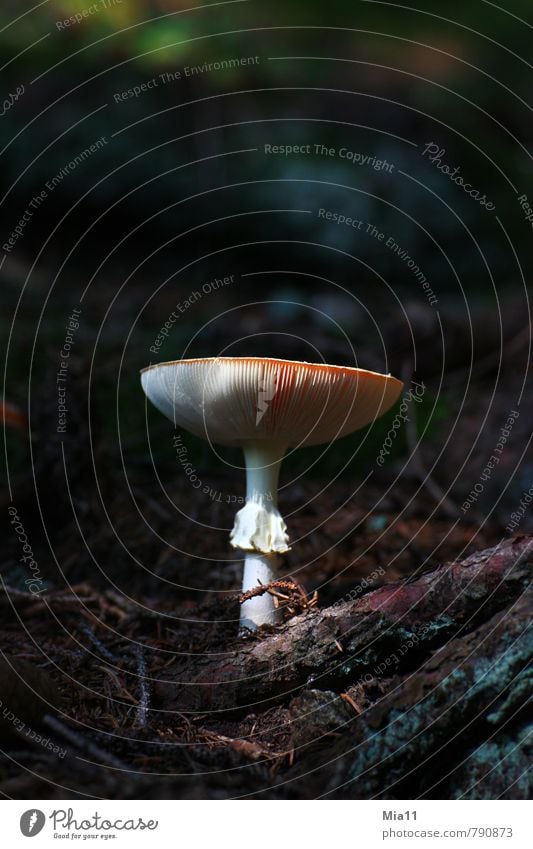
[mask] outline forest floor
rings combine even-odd
[[[479,530],[443,519],[395,521],[394,511],[346,533],[357,521],[353,506],[338,512],[323,533],[346,540],[312,565],[298,571],[295,554],[282,570],[285,623],[238,635],[239,596],[227,588],[228,578],[222,565],[206,553],[203,564],[212,594],[195,604],[185,589],[175,596],[159,581],[142,608],[122,591],[87,580],[33,594],[4,585],[0,600],[2,613],[1,644],[5,656],[0,733],[5,754],[0,767],[0,791],[5,797],[26,798],[102,797],[107,798],[216,798],[252,796],[263,798],[309,798],[326,794],[339,798],[523,798],[528,794],[527,691],[527,585],[533,559],[533,538],[502,539],[496,528]],[[300,514],[301,531],[313,517]],[[304,548],[303,562],[312,562],[312,552]]]
[[[200,496],[168,458],[155,466],[168,476],[158,479],[147,450],[137,373],[120,446],[101,409],[88,409],[87,363],[71,363],[69,438],[58,441],[54,368],[32,394],[31,451],[12,431],[11,495],[6,486],[0,493],[2,513],[14,502],[43,577],[37,592],[29,593],[18,537],[8,525],[1,561],[0,640],[4,686],[0,695],[0,794],[8,798],[315,798],[524,798],[528,793],[527,667],[533,653],[525,635],[529,617],[527,588],[533,557],[532,515],[525,511],[514,539],[509,537],[509,519],[531,482],[531,464],[523,454],[530,438],[532,396],[525,393],[503,456],[478,501],[465,512],[460,506],[481,475],[524,384],[516,359],[524,347],[523,320],[509,304],[509,342],[498,359],[488,319],[480,314],[488,349],[478,354],[467,398],[461,397],[469,338],[455,337],[443,394],[434,358],[432,332],[414,327],[422,348],[427,343],[426,372],[418,377],[445,408],[424,434],[411,433],[401,454],[364,484],[350,474],[334,479],[321,461],[318,478],[309,475],[282,491],[281,504],[294,543],[280,570],[284,624],[238,635],[241,561],[229,552],[227,537],[236,507],[225,499]],[[92,379],[114,411],[116,351],[110,349]],[[197,462],[198,474],[218,493],[234,492],[235,478]],[[172,446],[169,423],[160,418],[153,444]],[[402,363],[401,338],[392,325],[388,339]],[[339,356],[326,339],[321,346],[331,363]]]

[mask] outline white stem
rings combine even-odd
[[[264,554],[281,553],[289,550],[286,526],[277,508],[277,495],[279,472],[285,446],[267,442],[256,442],[243,445],[246,464],[246,505],[236,514],[235,524],[230,536],[231,546],[248,551],[256,551]]]
[[[264,624],[274,624],[280,620],[281,611],[276,609],[273,596],[266,592],[242,603],[240,615],[240,626],[253,630]],[[247,553],[245,557],[242,590],[244,592],[277,579],[277,565],[278,557],[274,555],[265,555],[253,553]]]
[[[246,467],[246,500],[258,500],[263,499],[277,509],[279,471],[286,448],[270,443],[258,442],[256,443],[244,443],[243,448]]]
[[[286,447],[263,441],[243,444],[246,466],[246,505],[236,514],[235,524],[230,537],[232,546],[246,551],[242,587],[243,593],[276,579],[278,558],[275,553],[289,550],[286,526],[277,508],[277,495],[280,466]],[[240,625],[253,630],[264,624],[275,624],[280,618],[280,612],[276,609],[273,596],[268,593],[263,593],[244,602],[241,606]]]

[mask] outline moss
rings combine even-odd
[[[524,799],[529,798],[531,787],[528,771],[531,760],[531,746],[528,742],[531,738],[532,727],[530,723],[513,735],[501,735],[494,740],[485,742],[471,752],[455,773],[450,785],[450,797],[457,799],[503,798]]]
[[[431,673],[426,680],[430,689],[428,697],[416,699],[416,678],[411,679],[410,708],[403,710],[395,707],[381,714],[379,723],[370,723],[363,743],[357,749],[349,773],[351,781],[359,781],[385,758],[391,785],[402,780],[409,770],[420,765],[435,752],[439,760],[436,769],[453,767],[454,760],[458,761],[461,777],[457,779],[455,793],[459,795],[471,786],[472,798],[495,798],[494,786],[504,788],[517,781],[513,794],[522,794],[525,779],[521,777],[525,764],[525,737],[500,737],[497,742],[484,741],[465,758],[469,742],[489,736],[487,726],[499,726],[517,713],[526,700],[530,687],[531,674],[525,668],[531,652],[529,642],[524,635],[503,634],[501,654],[496,658],[481,657],[456,667],[457,660],[450,651],[450,671],[433,687]],[[428,772],[422,782],[429,788],[434,786],[436,776]],[[502,774],[494,777],[491,772],[496,763],[505,760]],[[443,748],[447,755],[442,760]]]

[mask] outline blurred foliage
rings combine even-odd
[[[78,50],[93,45],[97,39],[108,37],[114,41],[103,48],[108,51],[133,56],[149,51],[166,50],[168,46],[187,39],[202,17],[214,23],[212,31],[224,32],[224,25],[235,20],[235,14],[252,13],[258,26],[336,26],[350,28],[355,32],[384,33],[391,39],[409,38],[422,44],[432,42],[438,49],[460,52],[472,50],[491,55],[495,43],[506,44],[510,60],[513,52],[527,57],[530,41],[528,18],[531,12],[530,0],[511,0],[499,9],[496,4],[480,2],[463,3],[456,0],[426,0],[421,8],[389,2],[355,3],[344,0],[329,0],[327,21],[324,16],[324,4],[318,0],[293,0],[288,4],[280,0],[271,0],[268,5],[241,1],[191,4],[188,0],[61,0],[49,0],[21,13],[20,0],[3,0],[0,15],[3,50],[8,52],[27,47],[33,40],[55,29],[58,22],[80,13],[86,15],[80,22],[70,25],[68,33]],[[55,41],[40,48],[48,55],[64,56],[64,46]],[[244,32],[231,34],[232,48],[248,44],[248,33]],[[177,51],[180,59],[192,50],[206,56],[206,47],[202,45]],[[32,50],[25,61],[38,63],[39,53]],[[436,55],[434,62],[437,67],[446,60]],[[157,64],[161,58],[153,55],[152,60]]]
[[[145,427],[137,371],[151,358],[150,345],[178,299],[216,274],[274,268],[286,272],[271,278],[249,278],[183,317],[161,353],[161,360],[181,356],[191,337],[202,327],[191,353],[216,354],[241,333],[267,353],[314,359],[309,349],[287,348],[281,335],[266,341],[258,332],[309,334],[333,362],[348,361],[352,343],[362,367],[397,371],[413,358],[406,320],[413,324],[421,362],[436,384],[418,409],[417,434],[439,438],[441,425],[459,403],[437,390],[441,353],[440,330],[411,271],[380,241],[312,214],[293,217],[255,214],[259,210],[327,208],[377,225],[414,258],[438,294],[448,369],[469,363],[471,341],[480,360],[500,343],[486,316],[499,320],[500,297],[522,285],[505,233],[491,216],[419,154],[432,139],[446,149],[445,159],[491,198],[522,262],[526,280],[531,276],[530,231],[508,182],[526,193],[532,164],[525,151],[533,132],[525,104],[532,88],[526,71],[531,39],[531,0],[512,0],[499,9],[494,3],[426,0],[418,11],[400,3],[305,0],[191,4],[189,0],[75,0],[52,0],[22,10],[20,0],[3,0],[0,11],[4,98],[23,84],[25,95],[2,116],[0,186],[7,199],[0,212],[3,233],[10,234],[34,194],[88,145],[104,135],[109,143],[61,182],[42,215],[36,216],[2,270],[6,307],[0,331],[7,338],[15,307],[23,318],[11,340],[11,393],[23,400],[31,352],[28,340],[36,338],[33,381],[43,381],[64,335],[64,319],[90,280],[78,351],[95,351],[94,405],[100,412],[117,408],[116,366],[124,353],[119,390],[122,437],[131,438],[133,463]],[[373,464],[394,414],[393,410],[368,431],[331,446],[317,468],[331,475],[359,448],[345,475]],[[263,143],[343,145],[394,163],[394,176],[333,157],[264,155]],[[213,73],[207,70],[117,101],[117,96],[162,74],[229,58],[257,55],[261,61]],[[211,325],[214,315],[249,299],[279,301],[241,319],[236,315]],[[152,418],[157,451],[171,452],[168,423]],[[310,450],[287,460],[288,473],[298,473],[318,454]],[[457,325],[467,328],[477,308],[482,316],[471,340],[458,336]],[[402,432],[387,462],[401,461],[406,449]],[[105,436],[117,436],[114,416],[101,415]],[[207,447],[191,445],[196,457],[208,464]],[[61,29],[58,23],[85,11],[85,18]],[[336,287],[324,295],[321,275]],[[213,189],[209,198],[183,199]],[[518,329],[512,323],[504,329],[511,339]],[[405,317],[399,302],[413,310]],[[526,321],[523,305],[514,310]]]
[[[20,3],[10,0],[0,8],[0,43],[6,60],[4,92],[12,91],[23,81],[27,96],[2,118],[2,139],[18,138],[4,153],[4,174],[25,172],[11,191],[15,204],[8,206],[9,216],[54,174],[91,141],[131,125],[54,193],[57,206],[67,208],[88,189],[91,207],[106,206],[134,189],[133,203],[117,207],[117,214],[144,217],[147,203],[158,210],[217,176],[242,175],[242,160],[206,165],[201,179],[194,168],[180,168],[181,162],[216,154],[225,148],[260,148],[266,138],[275,143],[319,142],[331,146],[344,144],[392,162],[428,187],[426,191],[402,180],[339,160],[310,157],[254,157],[246,166],[251,179],[292,180],[291,195],[297,205],[333,205],[339,212],[378,221],[413,256],[440,290],[455,285],[434,247],[408,217],[396,214],[399,206],[419,221],[435,220],[435,191],[442,197],[438,237],[443,249],[452,251],[457,240],[458,220],[443,204],[451,205],[474,234],[489,263],[505,278],[509,268],[504,237],[479,207],[401,139],[409,139],[423,145],[435,138],[446,150],[445,159],[489,195],[512,236],[524,241],[527,234],[508,183],[493,163],[497,163],[513,184],[522,187],[530,172],[530,159],[518,150],[514,136],[526,146],[531,138],[531,123],[525,123],[523,99],[529,98],[530,86],[524,70],[529,51],[528,2],[516,0],[502,9],[488,3],[426,2],[419,12],[393,3],[329,2],[326,21],[322,2],[233,2],[201,5],[191,11],[190,3],[113,0],[48,2],[21,16]],[[200,74],[115,103],[115,95],[146,82],[163,71],[256,54],[262,59],[257,65]],[[315,238],[347,251],[354,237],[348,229],[314,219]],[[480,255],[459,250],[453,258],[459,276],[484,275],[478,290],[485,290],[486,277]],[[279,202],[286,190],[278,183],[264,183],[249,189],[250,198],[261,203]],[[382,261],[383,248],[370,238],[360,251],[366,262]],[[239,128],[172,141],[204,127],[240,122]],[[56,22],[93,8],[97,11],[60,32]],[[160,215],[153,223],[173,233],[176,218]],[[317,56],[313,59],[268,61],[271,56]],[[237,92],[262,88],[287,90],[262,95]],[[327,89],[361,92],[357,95],[328,94]],[[327,90],[321,99],[311,90],[315,87]],[[356,192],[335,187],[355,184]],[[144,181],[151,181],[148,190],[137,189]],[[113,178],[91,186],[113,171]]]

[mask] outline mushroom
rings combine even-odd
[[[387,411],[397,400],[403,385],[401,381],[391,376],[356,368],[258,357],[218,357],[173,361],[149,366],[141,371],[142,387],[150,401],[175,424],[212,443],[243,448],[246,468],[246,497],[244,507],[237,512],[230,540],[232,546],[245,552],[242,594],[276,579],[279,555],[290,550],[286,526],[277,506],[278,481],[281,462],[288,448],[319,444],[332,441],[363,427]],[[280,621],[271,593],[264,592],[247,599],[241,604],[241,626],[254,630],[260,625]]]

